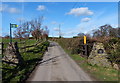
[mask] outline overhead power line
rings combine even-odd
[[[71,8],[71,9],[75,8],[78,3],[79,2],[75,2]],[[67,15],[62,22],[65,22],[68,17]]]

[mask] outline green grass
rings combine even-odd
[[[10,39],[4,38],[3,37],[2,42],[7,43],[11,42],[10,41]],[[18,39],[12,39],[12,42],[20,42],[20,40]]]
[[[22,65],[15,66],[11,66],[7,64],[3,64],[2,67],[2,68],[6,68],[11,70],[2,70],[2,78],[3,82],[9,82],[14,81],[18,82],[22,81],[27,78],[27,76],[32,72],[30,71],[34,70],[35,66],[36,66],[38,61],[42,60],[43,55],[46,50],[46,49],[49,45],[49,43],[50,42],[47,41],[39,43],[36,47],[32,47],[28,50],[25,52],[21,52],[21,55],[24,60],[24,64]],[[33,40],[31,44],[34,44],[34,42]]]
[[[77,64],[81,67],[87,72],[91,74],[91,76],[97,80],[102,81],[117,81],[118,79],[118,71],[112,68],[105,68],[101,66],[102,67],[98,66],[91,66],[91,65],[87,63],[87,59],[84,58],[79,55],[70,55],[72,58],[73,59],[77,62]]]
[[[87,58],[85,58],[81,56],[78,54],[71,54],[71,51],[64,48],[64,46],[63,44],[62,46],[64,49],[66,53],[68,53],[71,58],[86,72],[94,79],[98,81],[118,81],[118,70],[116,70],[112,68],[105,68],[101,66],[102,67],[98,66],[95,66],[97,65],[93,66],[87,63]]]
[[[72,58],[73,59],[76,61],[79,66],[83,68],[86,72],[90,73],[92,77],[93,77],[97,80],[102,81],[117,81],[118,79],[118,71],[114,69],[110,68],[105,68],[101,66],[91,66],[91,65],[87,63],[87,60],[79,55],[70,55]]]
[[[32,45],[36,42],[38,42],[34,39],[23,39],[20,41],[20,39],[12,39],[12,42],[22,42],[25,41],[25,44],[18,44],[19,47],[23,47],[28,45]],[[2,41],[4,43],[9,43],[10,41],[10,39],[7,39],[3,38]],[[6,48],[8,44],[4,44],[4,48]]]

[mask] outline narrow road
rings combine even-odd
[[[64,51],[57,43],[53,42],[51,42],[50,45],[49,49],[48,47],[48,52],[46,52],[44,56],[42,62],[41,60],[41,64],[39,64],[33,73],[32,73],[27,81],[92,81],[92,79],[77,65]]]

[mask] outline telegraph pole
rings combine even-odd
[[[54,36],[52,32],[52,38],[54,41]]]
[[[61,25],[59,23],[59,39],[61,36],[61,30],[60,29]]]

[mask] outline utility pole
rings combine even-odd
[[[54,41],[54,36],[52,32],[52,38]]]
[[[59,39],[61,36],[61,30],[60,29],[61,25],[59,23]]]

